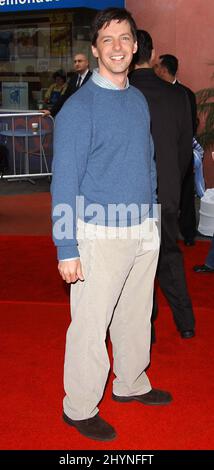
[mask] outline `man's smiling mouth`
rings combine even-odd
[[[111,56],[111,60],[119,61],[123,59],[124,59],[125,56],[123,55],[119,55],[121,56]]]

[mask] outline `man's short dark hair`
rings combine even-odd
[[[153,47],[153,43],[152,39],[150,35],[147,31],[143,30],[137,30],[137,37],[138,49],[134,56],[133,57],[133,63],[136,64],[141,65],[150,61],[152,53]]]
[[[161,61],[161,65],[163,65],[168,70],[169,74],[170,74],[174,76],[176,75],[178,68],[178,60],[176,57],[176,56],[169,54],[163,54],[165,55],[160,55],[159,58]]]
[[[110,22],[115,20],[119,23],[123,21],[127,21],[129,23],[134,40],[136,41],[136,39],[137,29],[136,24],[130,12],[123,8],[107,8],[107,9],[99,11],[93,21],[91,29],[91,41],[93,46],[96,46],[99,31],[101,30],[104,25],[109,26]]]

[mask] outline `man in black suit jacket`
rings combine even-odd
[[[130,83],[142,91],[147,100],[151,116],[151,129],[154,141],[156,158],[158,182],[158,200],[161,205],[161,245],[157,276],[161,287],[171,307],[175,323],[180,333],[182,338],[191,338],[194,334],[194,316],[191,301],[187,290],[182,255],[177,243],[178,227],[178,215],[181,189],[181,185],[191,159],[192,147],[192,134],[191,113],[188,99],[184,91],[173,86],[157,77],[150,64],[154,57],[152,38],[146,31],[138,30],[138,50],[134,58],[135,69],[130,75]]]
[[[194,168],[194,157],[192,151],[192,157],[182,185],[180,207],[179,225],[181,233],[184,239],[184,243],[188,246],[194,245],[194,240],[196,233],[196,223],[195,200]],[[192,90],[179,82],[176,78],[178,67],[178,59],[174,55],[168,54],[159,56],[159,63],[156,65],[155,70],[159,77],[167,81],[177,87],[181,87],[186,92],[190,102],[192,118],[193,134],[194,136],[196,134],[197,126],[197,104],[195,95]]]
[[[87,57],[83,53],[79,53],[74,56],[74,66],[75,72],[72,73],[68,82],[68,84],[64,94],[60,96],[60,97],[56,104],[52,108],[50,112],[44,110],[45,115],[51,114],[52,117],[55,117],[60,110],[67,99],[74,93],[83,85],[85,84],[90,77],[92,73],[89,69],[89,63]]]

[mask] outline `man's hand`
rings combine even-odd
[[[81,264],[80,259],[74,259],[76,260],[63,261],[59,261],[58,268],[60,274],[63,280],[67,282],[68,283],[75,283],[77,280],[84,281],[84,277],[82,272],[82,268]]]
[[[42,117],[46,117],[52,114],[51,113],[48,109],[44,109],[40,111],[43,115]]]

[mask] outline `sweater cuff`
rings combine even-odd
[[[80,256],[79,251],[77,245],[73,245],[71,246],[58,246],[57,249],[57,254],[58,260],[64,261],[63,260],[63,259],[74,258],[79,258]]]

